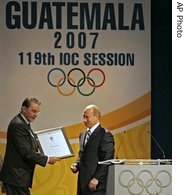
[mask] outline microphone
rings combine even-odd
[[[146,131],[151,135],[151,137],[156,144],[158,148],[159,148],[162,153],[163,157],[164,160],[165,158],[165,153],[161,146],[160,145],[155,138],[151,133],[150,131]]]
[[[118,154],[120,147],[121,147],[124,136],[124,135],[126,132],[127,131],[123,131],[123,134],[120,141],[118,148],[116,152],[116,159],[118,159]]]

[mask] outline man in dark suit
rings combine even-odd
[[[7,142],[5,154],[4,161],[2,169],[0,173],[0,180],[3,182],[6,189],[6,195],[30,195],[30,187],[32,187],[32,183],[35,165],[37,164],[44,167],[47,163],[52,164],[61,159],[54,157],[48,157],[38,152],[38,144],[36,139],[36,135],[35,135],[30,127],[30,122],[33,122],[40,112],[40,107],[41,103],[35,98],[27,98],[23,101],[20,113],[15,116],[11,121],[8,127],[7,134]]]
[[[106,189],[108,173],[108,165],[98,164],[99,160],[100,161],[108,160],[114,158],[114,139],[112,134],[101,126],[99,121],[101,114],[99,108],[95,105],[89,105],[84,109],[83,114],[84,122],[87,129],[86,131],[80,133],[79,139],[80,143],[80,147],[79,156],[75,163],[71,167],[72,172],[75,173],[79,172],[78,176],[78,180],[77,195],[106,195]]]

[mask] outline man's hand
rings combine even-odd
[[[77,165],[75,162],[74,164],[72,164],[70,168],[73,173],[77,173],[78,172]]]
[[[93,178],[94,179],[90,180],[88,187],[89,187],[90,191],[95,191],[99,182],[97,179]]]
[[[62,160],[58,157],[49,157],[48,160],[48,164],[55,164],[56,162]]]

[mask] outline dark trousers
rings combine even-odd
[[[91,193],[94,195],[106,195],[106,192],[104,191],[96,191]]]
[[[6,195],[30,195],[30,191],[29,188],[25,187],[20,187],[5,183],[4,184],[6,191]]]
[[[87,192],[87,194],[83,192],[83,193],[77,195],[107,195],[106,194],[106,192],[102,191],[97,191],[93,192],[89,192],[89,194]]]
[[[85,190],[78,190],[77,195],[106,195],[106,191],[100,190],[95,191],[91,191],[87,188],[83,189]]]

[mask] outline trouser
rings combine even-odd
[[[106,195],[106,192],[104,191],[96,191],[91,193],[94,195]]]
[[[87,188],[83,189],[85,190],[80,190],[80,188],[77,192],[77,195],[106,195],[106,191],[102,190],[91,191]]]
[[[77,194],[79,195],[106,195],[106,192],[102,191],[96,191],[94,192],[89,192],[89,194],[88,193],[84,193],[84,192]]]
[[[25,187],[21,187],[12,185],[10,184],[4,183],[4,184],[6,191],[6,195],[30,195],[30,191],[29,188]]]

